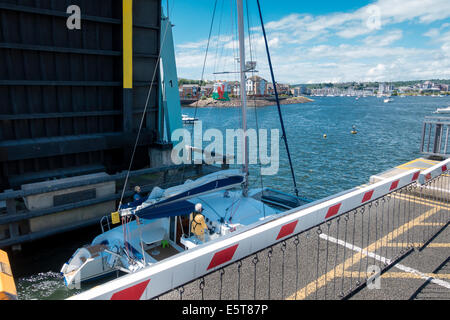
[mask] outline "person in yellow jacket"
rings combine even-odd
[[[206,226],[205,218],[202,213],[203,209],[201,204],[197,204],[195,207],[195,212],[191,213],[190,217],[191,233],[195,234],[203,243],[205,240],[205,233],[208,229],[207,224]]]

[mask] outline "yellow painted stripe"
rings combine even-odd
[[[420,275],[412,273],[404,272],[389,272],[382,275],[382,278],[394,278],[413,279],[423,279]],[[425,273],[424,275],[431,278],[445,280],[450,279],[450,274],[443,274]]]
[[[428,226],[437,227],[441,226],[441,227],[445,225],[444,223],[421,223],[417,225],[420,226]]]
[[[348,259],[317,279],[311,282],[303,288],[298,291],[287,298],[287,300],[302,300],[312,294],[335,278],[343,276],[346,269],[357,263],[368,255],[362,252],[358,252]],[[365,252],[372,252],[384,244],[389,242],[398,237],[414,226],[424,221],[436,213],[436,209],[433,208],[414,219],[397,228],[385,236],[374,242],[362,250]]]
[[[408,195],[404,195],[394,194],[393,197],[401,200],[410,201],[419,204],[425,205],[433,208],[434,212],[430,215],[433,215],[439,212],[441,212],[441,210],[449,210],[449,207],[445,206],[442,202],[438,201],[426,200],[423,198],[419,198],[415,196]],[[420,225],[425,224],[428,222],[422,221],[419,222],[414,224],[413,227],[416,226],[422,226]],[[408,228],[408,229],[412,228],[409,225],[410,222],[407,222]]]
[[[133,89],[133,0],[123,0],[123,85],[125,89]]]
[[[427,246],[427,247],[432,248],[450,248],[450,243],[429,243]],[[383,245],[385,247],[408,247],[410,244],[404,243],[388,243]],[[411,245],[413,245],[415,247],[420,247],[424,245],[423,243],[412,243]],[[422,224],[417,224],[420,225]]]
[[[433,166],[437,164],[439,162],[433,161],[432,161],[424,159],[416,159],[396,167],[400,169],[406,166],[409,166],[418,162],[423,162],[427,164],[429,164]],[[427,169],[430,167],[418,167],[414,168],[410,167],[409,169]]]
[[[427,199],[425,198],[420,198],[415,196],[407,195],[403,194],[403,195],[396,194],[392,194],[392,197],[398,199],[408,201],[412,201],[412,202],[425,205],[430,206],[438,207],[442,209],[450,209],[450,203],[445,203],[440,201]]]
[[[420,275],[416,274],[407,272],[387,272],[382,275],[381,278],[389,279],[422,279],[424,278]],[[425,273],[424,275],[431,278],[445,280],[450,279],[450,274],[443,274]],[[349,278],[356,278],[356,279],[360,276],[359,272],[354,272],[346,271],[343,275],[344,277]],[[361,277],[366,278],[368,278],[372,275],[365,272],[361,272]]]
[[[402,167],[407,166],[416,162],[418,159],[414,159],[416,160],[413,160],[398,166],[396,167],[398,168]]]

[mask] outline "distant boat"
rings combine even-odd
[[[196,118],[190,117],[187,115],[183,114],[182,116],[182,120],[184,124],[192,124],[198,121],[198,119]]]
[[[391,98],[386,98],[388,99],[384,99],[384,103],[389,103],[395,101]]]
[[[440,114],[445,114],[450,113],[450,106],[446,107],[448,108],[439,108],[433,113]]]

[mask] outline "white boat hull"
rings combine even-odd
[[[205,194],[186,200],[194,204],[202,204],[204,211],[202,212],[208,228],[203,237],[199,238],[191,233],[189,228],[178,229],[182,231],[183,237],[176,239],[170,237],[179,234],[176,229],[180,226],[182,217],[175,217],[172,221],[169,217],[150,220],[141,218],[139,225],[136,220],[128,223],[126,227],[127,231],[125,240],[122,225],[100,235],[94,239],[91,246],[79,249],[61,271],[65,277],[66,286],[72,286],[118,271],[129,273],[135,272],[179,253],[218,239],[243,227],[249,226],[270,218],[297,204],[289,201],[298,198],[271,190],[254,189],[249,191],[249,197],[243,197],[242,190],[232,191],[219,191],[209,194]],[[171,249],[169,256],[163,253],[158,257],[163,242],[168,243]],[[284,197],[284,206],[279,200]],[[264,198],[265,203],[260,200]],[[181,243],[182,247],[176,244]]]

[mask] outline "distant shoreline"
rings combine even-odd
[[[200,108],[213,107],[240,107],[241,103],[240,99],[232,99],[229,101],[218,101],[210,98],[203,100],[199,100],[195,102],[188,104],[183,104],[182,107],[196,107]],[[275,99],[270,99],[258,98],[256,99],[248,98],[248,107],[259,107],[272,106],[276,105]],[[280,105],[301,104],[305,103],[314,102],[314,100],[304,97],[293,97],[291,98],[286,98],[280,99]]]

